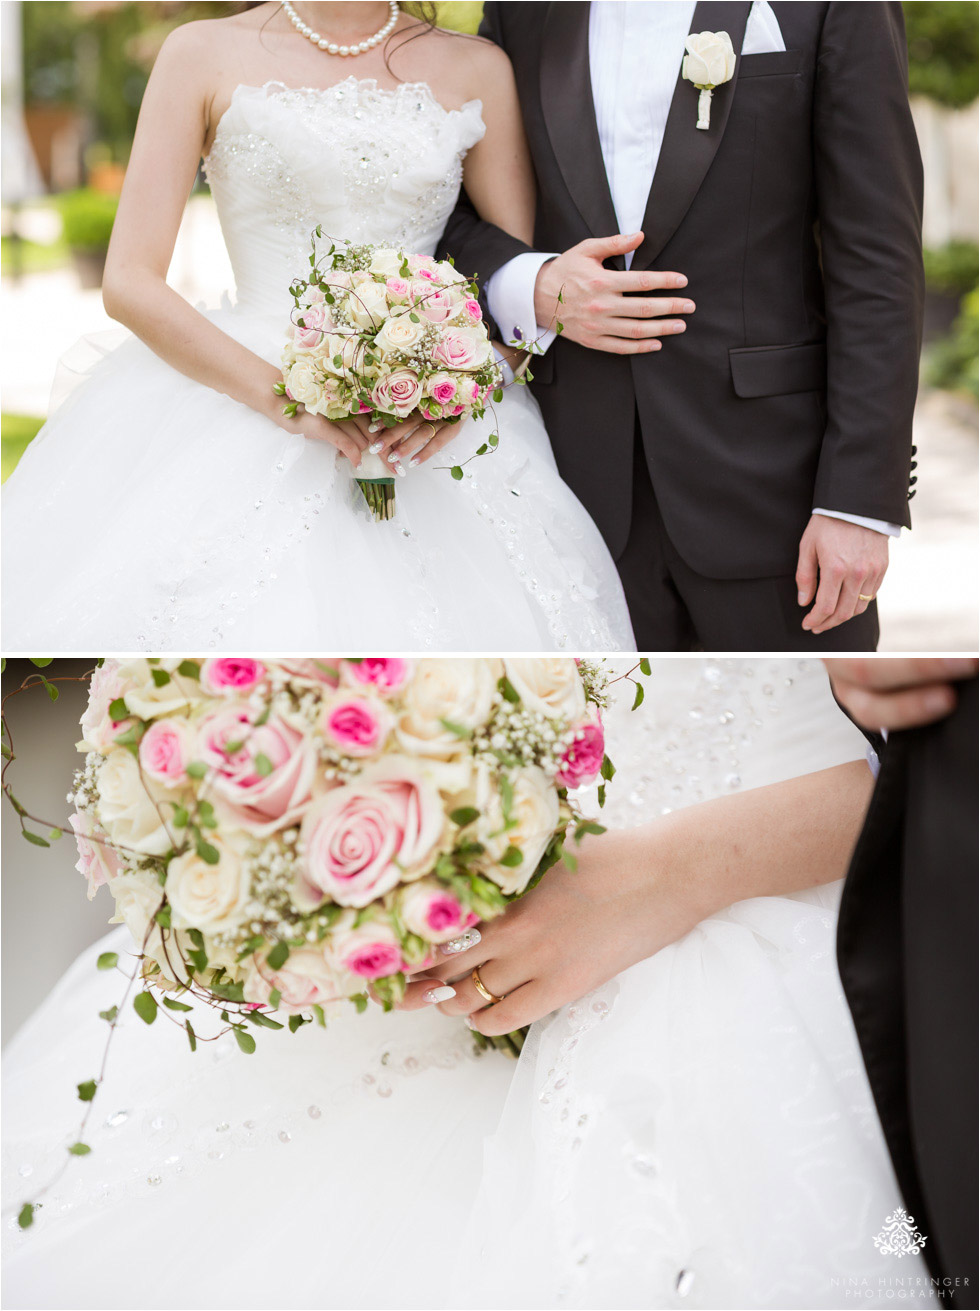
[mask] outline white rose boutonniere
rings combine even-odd
[[[736,57],[730,36],[724,31],[715,33],[706,31],[689,35],[685,43],[687,52],[682,63],[682,77],[691,82],[700,92],[698,108],[697,130],[708,130],[710,123],[710,109],[713,90],[733,78],[736,65]]]

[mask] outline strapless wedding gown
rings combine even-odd
[[[838,884],[796,895],[745,901],[707,920],[685,938],[534,1026],[517,1066],[494,1052],[475,1058],[467,1029],[438,1012],[348,1015],[322,1028],[259,1035],[258,1052],[245,1057],[228,1037],[191,1055],[183,1033],[159,1020],[151,1031],[129,1010],[123,1019],[88,1135],[93,1154],[72,1164],[27,1231],[17,1230],[15,1211],[60,1165],[81,1117],[73,1085],[96,1072],[106,1031],[97,1013],[119,1001],[121,979],[95,970],[97,953],[129,946],[123,929],[88,950],[9,1045],[4,1064],[5,1305],[18,1307],[611,1308],[846,1307],[888,1275],[926,1288],[921,1259],[883,1257],[872,1240],[900,1202],[834,962]],[[655,661],[644,708],[630,716],[627,683],[607,716],[609,748],[618,766],[605,821],[620,826],[641,823],[667,810],[864,757],[864,740],[836,707],[817,661]],[[200,1033],[215,1032],[209,1012],[194,1023]]]
[[[6,651],[40,652],[197,649],[276,650],[633,650],[634,642],[618,575],[594,523],[559,476],[538,407],[526,387],[511,386],[493,417],[463,426],[448,452],[397,480],[397,518],[381,526],[369,521],[334,448],[287,433],[249,408],[178,374],[134,337],[114,349],[92,340],[72,389],[23,457],[3,494],[3,644]],[[403,84],[392,92],[352,77],[328,90],[239,86],[218,127],[206,168],[235,275],[237,301],[208,316],[218,327],[269,361],[278,363],[292,306],[288,285],[307,269],[311,231],[318,224],[333,237],[432,254],[460,190],[463,156],[485,133],[479,100],[447,112],[424,84]],[[433,466],[463,461],[496,429],[500,450],[468,464],[461,484]]]

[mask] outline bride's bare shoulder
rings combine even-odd
[[[433,27],[426,35],[426,55],[435,76],[428,79],[433,82],[437,78],[441,86],[460,103],[474,99],[488,99],[493,90],[502,82],[512,82],[513,74],[510,60],[504,51],[494,43],[482,37]]]

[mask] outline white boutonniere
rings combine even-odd
[[[733,78],[736,65],[736,57],[730,36],[727,32],[705,32],[690,34],[685,42],[687,52],[682,63],[682,77],[691,82],[700,92],[699,96],[697,130],[708,130],[710,123],[710,109],[713,90]]]

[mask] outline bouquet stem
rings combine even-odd
[[[393,520],[395,513],[395,501],[394,478],[366,479],[356,478],[356,482],[375,521]]]
[[[474,1030],[474,1039],[478,1051],[482,1051],[491,1047],[495,1048],[509,1058],[515,1060],[520,1056],[530,1025],[506,1035],[487,1037]]]

